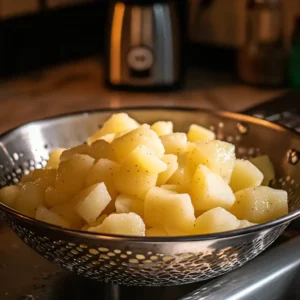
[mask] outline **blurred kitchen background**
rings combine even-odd
[[[300,1],[296,0],[142,0],[55,0],[0,0],[0,104],[4,111],[0,131],[8,127],[34,119],[76,110],[135,105],[181,105],[240,111],[275,97],[287,90],[300,88]],[[15,108],[22,102],[22,111]]]

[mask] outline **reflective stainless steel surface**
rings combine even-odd
[[[46,258],[67,269],[95,280],[128,285],[173,285],[206,280],[226,273],[239,267],[259,254],[271,244],[281,234],[291,221],[300,215],[299,180],[300,164],[291,163],[287,156],[291,149],[300,150],[300,139],[298,135],[274,124],[246,116],[224,112],[213,112],[204,110],[160,109],[149,109],[144,108],[127,110],[129,114],[141,122],[153,122],[167,117],[173,121],[177,130],[187,131],[190,123],[198,123],[214,129],[218,138],[234,142],[241,157],[246,157],[265,152],[269,154],[277,169],[278,179],[273,182],[274,186],[286,189],[289,194],[289,214],[274,221],[245,229],[216,234],[199,236],[155,238],[114,236],[64,229],[26,217],[2,205],[0,206],[4,219],[26,243]],[[82,143],[112,112],[112,110],[87,113],[80,113],[29,124],[12,131],[1,137],[0,158],[2,165],[0,169],[1,185],[16,182],[22,173],[29,169],[42,166],[45,162],[50,149],[59,146],[69,146]]]
[[[300,236],[298,231],[294,237],[284,243],[277,246],[266,252],[241,268],[217,279],[211,281],[182,299],[187,300],[214,300],[218,299],[235,300],[277,300],[300,299]]]
[[[202,282],[172,287],[137,287],[113,286],[84,278],[59,267],[40,256],[22,242],[12,230],[0,223],[0,255],[1,259],[0,268],[0,300],[52,300],[79,299],[124,300],[128,299],[137,300],[173,300],[178,299],[191,300],[221,300],[225,299],[232,300],[288,300],[300,299],[300,252],[300,237],[286,233],[277,240],[275,245],[250,262],[235,271],[208,282]]]
[[[175,3],[171,1],[159,3],[128,3],[114,2],[109,20],[109,31],[107,45],[109,58],[108,79],[111,84],[116,85],[139,86],[157,86],[172,85],[178,82],[181,69],[181,60],[180,56],[181,46],[179,39],[180,34],[179,29],[179,18]]]

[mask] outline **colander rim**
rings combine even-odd
[[[61,227],[56,225],[37,220],[35,218],[29,217],[9,207],[0,202],[0,210],[33,225],[60,232],[66,234],[70,234],[86,238],[90,237],[105,240],[109,240],[137,242],[149,243],[188,242],[197,242],[221,239],[234,238],[262,231],[286,223],[288,223],[300,216],[300,209],[294,211],[274,220],[259,224],[250,227],[229,231],[210,234],[179,236],[145,237],[125,235],[105,234]],[[70,112],[35,120],[21,124],[0,134],[0,142],[9,135],[27,126],[39,124],[64,118],[86,115],[108,112],[113,113],[126,111],[151,110],[184,111],[198,113],[202,112],[232,119],[241,122],[249,122],[258,125],[270,128],[274,130],[283,132],[294,135],[299,138],[300,134],[295,131],[280,125],[275,124],[268,121],[243,114],[221,110],[215,110],[204,108],[195,107],[167,106],[141,106],[137,107],[133,106],[125,107],[113,108],[108,107],[99,109],[85,110]]]

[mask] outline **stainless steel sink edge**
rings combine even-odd
[[[235,270],[224,276],[214,279],[188,295],[180,299],[183,300],[286,300],[300,299],[300,233],[299,235],[265,252],[242,267]]]

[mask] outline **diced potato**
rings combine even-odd
[[[62,148],[57,148],[50,152],[49,157],[49,159],[46,166],[46,169],[57,169],[59,165],[60,161],[60,157],[63,152],[68,149]]]
[[[88,138],[88,144],[91,144],[98,139],[103,136],[112,133],[117,133],[122,131],[132,129],[130,130],[137,128],[139,125],[135,120],[131,118],[125,113],[116,113],[118,114],[114,114],[103,124],[102,128],[95,132],[92,136]]]
[[[188,168],[183,166],[179,166],[177,170],[175,172],[166,183],[168,184],[175,185],[180,185],[185,189],[187,189],[192,179],[192,177],[191,173]]]
[[[194,234],[208,234],[217,233],[221,232],[234,230],[238,229],[240,223],[238,219],[233,215],[224,209],[219,207],[217,207],[206,212],[199,216],[196,221],[194,229]]]
[[[118,193],[114,185],[114,174],[118,171],[119,167],[120,166],[116,163],[110,160],[106,159],[99,159],[92,167],[87,174],[85,182],[85,186],[88,187],[94,184],[104,182],[110,195],[112,199],[115,199]]]
[[[47,176],[49,175],[47,174],[52,174],[53,170],[37,169],[34,170],[29,173],[30,174],[25,175],[21,178],[20,183],[23,184],[29,182],[33,182],[40,178]]]
[[[99,138],[101,140],[103,140],[109,143],[111,143],[114,139],[116,135],[115,133],[109,133],[111,134],[107,134]],[[90,145],[93,143],[87,143]]]
[[[148,236],[154,236],[152,237],[159,236],[168,236],[167,232],[165,230],[158,228],[148,228],[150,229],[146,229],[146,231],[145,235]]]
[[[228,184],[224,181],[222,177],[214,173],[204,165],[199,165],[193,177],[190,187],[190,193],[193,204],[196,210],[202,210],[206,211],[217,207],[221,207],[227,209],[231,207],[235,201],[235,197],[231,189]]]
[[[236,200],[234,204],[230,210],[238,219],[245,219],[251,222],[256,223],[261,223],[269,221],[280,217],[288,213],[287,192],[282,190],[278,190],[263,186],[257,187],[252,187],[239,191],[235,193]]]
[[[167,181],[166,184],[177,185],[178,185],[182,186],[184,190],[187,190],[188,189],[192,179],[193,174],[188,166],[186,162],[186,156],[185,154],[183,155],[178,156],[178,167],[176,171],[173,174]]]
[[[96,220],[111,200],[111,198],[104,183],[100,183],[92,186],[86,189],[80,194],[78,203],[75,208],[75,210],[79,216],[80,216],[89,224],[96,221]]]
[[[129,153],[130,153],[137,147],[142,145],[147,147],[151,149],[155,153],[157,157],[161,158],[165,151],[160,139],[154,131],[150,129],[150,125],[145,124],[116,139],[111,143],[113,151],[116,156],[117,162],[122,163]]]
[[[132,169],[129,169],[125,166],[121,166],[114,176],[114,183],[116,188],[119,193],[139,198],[144,199],[147,193],[150,189],[156,185],[158,174],[151,174],[146,172],[142,172],[136,169],[134,165]]]
[[[255,186],[259,186],[262,182],[263,178],[263,174],[260,172],[258,168],[253,165],[250,161],[241,159],[236,159],[232,174],[230,181],[230,186],[234,192],[250,187]]]
[[[70,194],[62,193],[57,190],[56,187],[52,186],[49,186],[45,191],[45,203],[50,207],[58,205],[64,203],[68,202],[72,199],[72,195]]]
[[[24,184],[21,189],[17,198],[15,201],[15,209],[23,214],[31,217],[35,217],[37,208],[44,203],[44,189],[31,182],[27,182],[29,183]]]
[[[162,161],[167,165],[167,169],[159,174],[158,176],[157,183],[158,186],[165,184],[175,172],[178,168],[177,156],[172,154],[166,154],[162,157]]]
[[[62,162],[68,160],[75,154],[82,154],[91,156],[92,152],[91,148],[87,145],[85,144],[83,144],[66,150],[62,152],[62,153],[60,156],[60,161]]]
[[[82,227],[85,222],[84,221],[75,211],[75,203],[73,200],[72,202],[58,205],[51,208],[50,210],[55,213],[59,216],[63,218],[64,220],[68,222],[71,228],[78,229]]]
[[[96,141],[90,146],[91,148],[91,156],[95,158],[97,160],[103,158],[108,159],[114,161],[116,161],[116,157],[113,151],[111,144],[104,140],[100,139],[101,140]]]
[[[173,133],[173,123],[169,121],[159,121],[152,124],[151,129],[156,132],[158,136],[161,136]]]
[[[102,224],[104,220],[107,216],[106,214],[103,214],[99,216],[96,220],[97,221],[90,223],[92,224],[87,224],[82,227],[81,230],[86,230],[90,231],[90,228],[96,227]]]
[[[264,177],[263,182],[262,180],[262,185],[268,186],[270,181],[275,178],[275,174],[274,167],[270,159],[267,155],[263,155],[250,159],[250,160],[262,173]]]
[[[115,202],[116,212],[119,213],[126,213],[133,212],[137,214],[142,217],[144,216],[144,200],[129,196],[125,195],[119,195],[116,200]]]
[[[166,184],[164,185],[159,186],[164,189],[178,193],[185,193],[188,191],[182,187],[183,186],[172,184]]]
[[[278,218],[288,212],[287,192],[262,186],[261,183],[267,185],[274,176],[274,169],[269,157],[265,155],[249,160],[235,159],[235,145],[215,139],[215,133],[199,125],[192,124],[187,134],[182,132],[173,132],[173,123],[166,121],[155,122],[151,127],[147,124],[140,125],[125,113],[119,113],[111,116],[98,131],[88,138],[88,145],[83,144],[69,149],[58,148],[50,153],[48,163],[44,169],[35,170],[23,177],[17,186],[6,187],[0,190],[0,201],[26,215],[50,223],[65,227],[109,234],[145,236],[176,236],[213,233],[244,228]]]
[[[128,129],[126,130],[121,131],[117,133],[116,132],[114,139],[116,139],[128,133],[134,129]]]
[[[189,166],[192,171],[195,171],[200,164],[206,165],[210,170],[219,175],[228,183],[229,183],[235,162],[235,146],[229,143],[217,140],[211,141],[198,141],[189,147],[189,151],[187,155],[187,158]]]
[[[50,186],[53,186],[55,182],[57,171],[56,173],[56,169],[47,169],[49,170],[45,170],[44,174],[42,174],[42,176],[34,181],[35,184],[45,189]]]
[[[238,228],[240,229],[249,227],[257,225],[256,223],[252,223],[246,220],[240,220],[239,222],[239,226]]]
[[[55,187],[58,193],[62,193],[61,198],[68,198],[83,189],[86,177],[94,162],[94,159],[89,156],[80,154],[74,154],[71,158],[65,161],[61,162],[57,171],[57,175],[55,183]]]
[[[138,171],[136,172],[144,172],[152,174],[157,174],[163,172],[167,169],[167,165],[164,161],[157,157],[154,151],[146,146],[140,145],[131,152],[124,161],[122,166],[129,169],[133,168],[134,169]]]
[[[20,191],[20,186],[14,185],[10,185],[12,186],[7,186],[1,189],[0,190],[0,202],[14,209],[16,200],[18,198]]]
[[[195,221],[194,210],[189,194],[180,194],[157,187],[155,187],[150,190],[146,196],[145,200],[144,209],[144,219],[147,226],[157,228],[162,228],[168,232],[171,231],[176,231],[181,232],[184,234],[192,233],[191,232]]]
[[[189,128],[189,130],[187,136],[187,137],[190,142],[194,142],[200,140],[214,140],[216,137],[214,132],[201,126],[194,124],[192,124]]]
[[[168,154],[180,155],[185,153],[187,146],[187,137],[185,133],[177,132],[175,133],[173,133],[165,135],[160,137],[163,145],[165,149],[165,153]]]
[[[108,234],[128,235],[137,236],[145,236],[145,225],[142,218],[138,215],[134,213],[123,213],[119,214],[112,214],[106,218],[101,225],[88,229],[91,231]]]
[[[60,216],[59,215],[43,206],[40,206],[37,210],[35,215],[36,219],[41,221],[45,222],[62,227],[66,227],[69,228],[70,226],[70,224]]]

